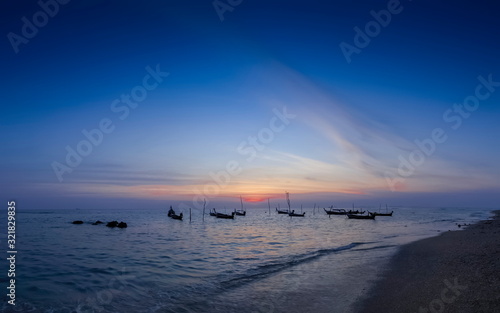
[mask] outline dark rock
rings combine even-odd
[[[111,221],[113,222],[108,222],[106,226],[109,227],[116,227],[118,226],[118,222],[116,221]]]
[[[73,221],[72,224],[83,224],[83,221],[77,220],[75,221]]]
[[[127,228],[127,223],[123,222],[121,222],[116,226],[119,228]]]
[[[96,225],[103,224],[103,222],[98,220],[99,221],[97,221],[93,223],[92,224],[92,225]]]

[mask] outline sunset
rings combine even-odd
[[[244,3],[221,24],[209,3],[194,6],[165,4],[160,11],[152,5],[136,8],[132,3],[101,7],[95,4],[68,4],[27,44],[18,46],[20,52],[4,54],[4,67],[11,72],[5,102],[14,104],[4,107],[3,124],[9,131],[2,134],[10,152],[4,155],[4,180],[10,181],[7,194],[14,196],[30,193],[38,196],[25,200],[51,207],[65,207],[80,198],[102,197],[122,199],[122,192],[144,200],[173,200],[192,206],[192,198],[201,193],[212,201],[237,201],[240,194],[261,198],[291,190],[312,205],[315,193],[331,194],[330,202],[336,202],[336,194],[365,194],[367,199],[390,201],[394,196],[399,204],[412,204],[413,193],[428,193],[442,205],[469,206],[476,202],[461,195],[481,192],[481,205],[495,206],[499,187],[498,146],[489,142],[499,130],[496,88],[500,85],[495,69],[498,65],[497,53],[488,34],[495,29],[485,22],[478,9],[468,15],[473,32],[456,40],[456,36],[442,36],[447,21],[426,21],[425,27],[416,27],[418,12],[427,10],[428,4],[410,4],[359,54],[354,54],[348,64],[337,44],[354,36],[349,29],[359,24],[356,19],[346,23],[336,17],[353,13],[353,8],[317,3],[323,10],[306,10],[299,20],[294,17],[299,7],[266,4],[266,15],[258,4]],[[20,26],[15,13],[28,14],[23,7],[13,8],[10,16],[12,33]],[[458,20],[463,8],[459,6],[443,18]],[[442,133],[432,147],[421,143],[431,139],[436,128]],[[227,182],[217,174],[232,165],[234,169]],[[63,189],[72,195],[67,201],[54,200]],[[94,26],[84,31],[79,25],[89,18],[94,20]],[[401,36],[410,30],[415,38],[426,37],[426,43]],[[252,19],[260,19],[258,27],[249,27]],[[21,175],[29,162],[30,175]],[[272,16],[279,13],[283,25]],[[108,17],[93,19],[92,14]],[[127,23],[119,16],[129,16]],[[366,18],[361,12],[355,18]],[[99,200],[91,204],[99,208]]]
[[[4,147],[1,159],[2,200],[6,209],[1,217],[17,224],[2,230],[3,243],[18,231],[20,276],[15,297],[22,309],[37,312],[73,310],[100,312],[294,312],[365,312],[372,293],[342,295],[332,308],[330,299],[309,310],[291,295],[295,291],[326,300],[313,278],[327,262],[350,262],[348,255],[362,249],[374,250],[321,283],[352,291],[362,284],[367,291],[402,247],[449,230],[465,233],[461,225],[480,225],[493,217],[500,204],[500,147],[498,143],[500,110],[499,5],[491,0],[477,3],[398,0],[380,1],[245,1],[241,0],[191,1],[86,1],[40,0],[2,3],[2,90],[1,139]],[[121,274],[135,276],[131,293],[143,295],[143,299],[125,300],[131,294],[115,294],[108,304],[90,305],[88,290],[106,292],[108,280]],[[47,271],[44,255],[50,252],[64,277],[70,263],[80,268],[72,278],[43,282],[35,273]],[[73,256],[58,253],[71,251],[91,237],[96,245],[85,248],[103,255],[102,260],[118,259],[114,265],[83,264],[95,258],[75,252]],[[302,260],[318,265],[285,291],[273,286],[290,272],[303,267]],[[232,306],[222,304],[225,295],[243,298],[247,292],[256,299],[269,294],[266,306],[247,302]],[[373,277],[351,277],[347,274],[364,263],[371,263]],[[154,264],[139,269],[139,241]],[[37,238],[47,238],[45,244],[61,248],[38,251]],[[51,294],[63,286],[69,288],[67,300]],[[109,240],[114,249],[127,248],[126,253],[100,246]],[[14,312],[7,299],[0,312]],[[248,281],[254,275],[263,279],[234,285],[234,280]],[[91,272],[92,279],[71,285]],[[11,286],[10,278],[1,277],[2,285]],[[220,271],[208,270],[222,264],[229,266]],[[163,242],[163,238],[177,238],[180,242]],[[379,310],[391,313],[390,305]],[[457,302],[455,309],[468,307]],[[60,239],[66,233],[73,239]]]

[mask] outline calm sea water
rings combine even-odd
[[[184,212],[184,222],[167,218],[167,210],[139,209],[135,210],[17,210],[16,307],[9,306],[5,295],[1,310],[7,312],[277,312],[348,312],[351,305],[363,295],[399,245],[422,238],[437,235],[440,231],[457,230],[456,223],[469,223],[490,217],[490,210],[445,208],[396,208],[393,217],[379,217],[375,220],[350,220],[343,216],[328,217],[324,212],[304,209],[307,213],[305,218],[294,218],[270,212],[266,209],[249,209],[246,216],[227,221],[206,215],[203,222],[201,212],[193,210],[191,223],[188,212]],[[108,221],[116,220],[128,222],[128,229],[111,229],[101,225],[90,225],[95,220]],[[2,256],[0,282],[2,290],[7,290],[7,262]],[[1,247],[6,257],[6,229],[2,227]],[[72,220],[84,220],[84,225],[72,225]],[[6,223],[6,213],[2,212],[1,219]]]

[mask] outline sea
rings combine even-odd
[[[0,286],[4,291],[1,312],[48,312],[52,313],[89,312],[238,312],[352,312],[353,305],[365,297],[379,276],[387,267],[389,259],[401,245],[447,231],[464,229],[457,226],[489,218],[492,214],[490,210],[478,208],[417,208],[407,207],[393,208],[393,217],[378,217],[374,220],[355,220],[340,216],[329,216],[321,209],[304,207],[305,217],[290,217],[265,208],[248,208],[246,216],[236,216],[234,220],[216,218],[197,210],[183,210],[183,221],[169,219],[166,209],[143,209],[104,210],[84,209],[50,210],[17,210],[16,218],[15,306],[8,303],[9,270],[6,226],[1,228]],[[115,220],[127,222],[128,227],[123,229],[91,224],[98,220],[106,222]],[[0,217],[7,225],[7,212],[2,210]],[[80,225],[71,224],[75,220],[85,221]]]

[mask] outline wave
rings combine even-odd
[[[376,247],[363,248],[357,249],[354,251],[366,251],[382,249],[391,248],[399,246],[399,245],[392,244],[387,244],[389,245],[374,246]]]
[[[225,290],[235,288],[253,281],[267,277],[272,274],[286,270],[290,268],[319,258],[330,254],[337,253],[354,248],[367,243],[359,242],[354,242],[347,245],[335,248],[325,249],[321,249],[302,254],[290,256],[284,259],[257,266],[248,270],[244,273],[230,279],[220,282],[219,289]]]

